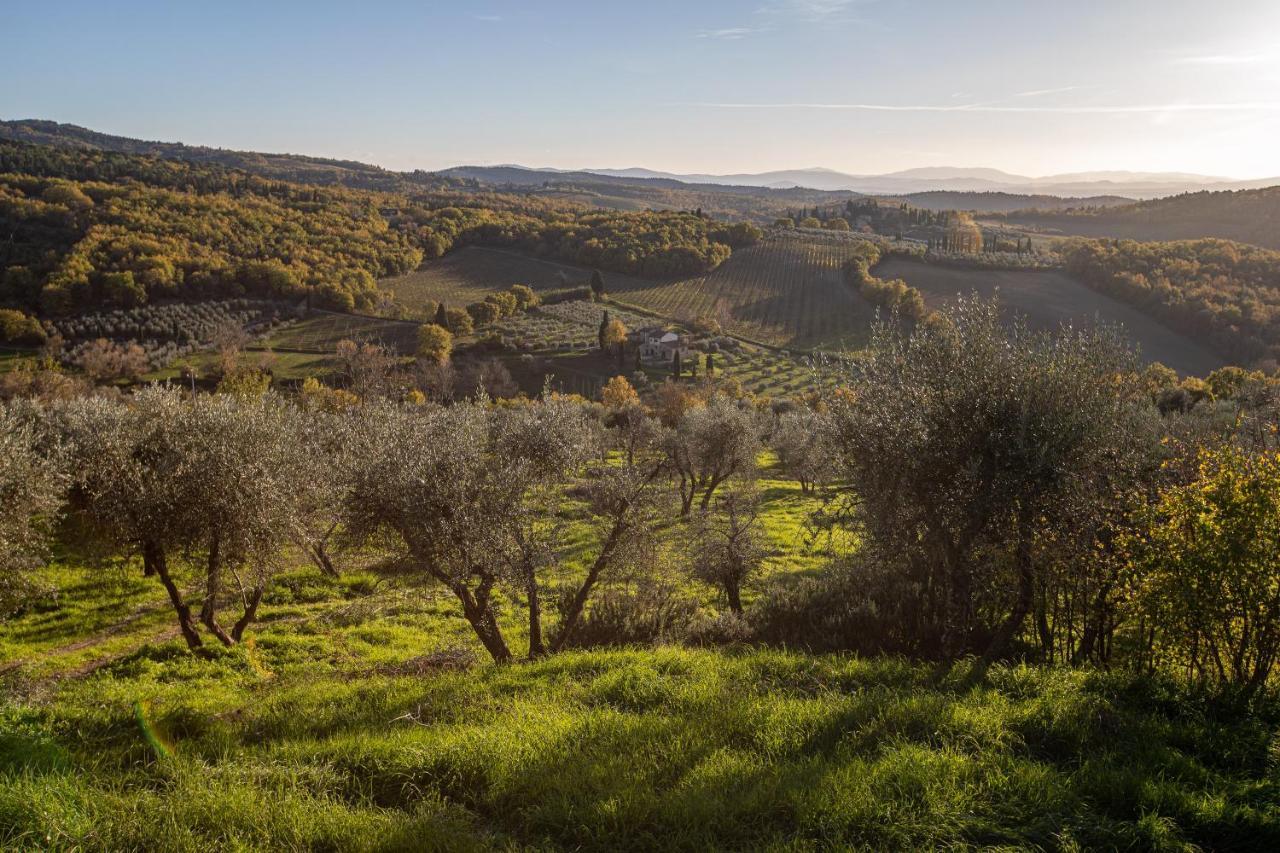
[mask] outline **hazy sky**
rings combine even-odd
[[[673,171],[737,172],[815,166],[862,174],[929,165],[990,166],[1031,175],[1102,169],[1178,170],[1236,177],[1280,176],[1280,0],[947,0],[646,0],[642,2],[273,2],[78,2],[74,0],[0,0],[0,118],[48,118],[129,136],[255,150],[284,151],[359,159],[397,168],[506,163],[568,168],[644,166]]]

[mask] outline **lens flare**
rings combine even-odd
[[[154,751],[159,759],[171,757],[175,749],[162,736],[157,726],[150,720],[151,706],[150,701],[141,700],[134,703],[134,714],[144,738]]]

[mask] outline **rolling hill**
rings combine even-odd
[[[1048,195],[1026,195],[1004,192],[973,192],[933,191],[901,195],[895,198],[913,206],[935,211],[962,210],[982,213],[1023,211],[1031,208],[1042,211],[1106,208],[1132,204],[1134,200],[1123,196],[1112,195],[1081,197],[1064,197]]]
[[[606,273],[607,292],[616,300],[683,322],[714,316],[728,333],[767,344],[798,350],[839,350],[863,345],[877,310],[845,280],[841,266],[856,253],[857,236],[772,232],[759,244],[738,250],[711,273],[687,278],[658,280]],[[1188,337],[1173,331],[1140,310],[1090,288],[1066,274],[1056,272],[964,270],[891,258],[875,268],[880,278],[902,278],[925,295],[927,303],[935,307],[960,294],[999,295],[1005,305],[1039,328],[1052,328],[1063,322],[1102,322],[1122,326],[1146,361],[1160,361],[1186,374],[1203,375],[1228,362],[1222,355]],[[433,300],[457,306],[521,282],[542,291],[587,283],[591,272],[587,268],[498,249],[469,247],[424,264],[416,272],[378,282],[412,311]]]
[[[461,181],[425,172],[401,173],[364,163],[292,154],[249,152],[172,142],[149,141],[102,133],[75,125],[42,120],[0,121],[0,140],[143,156],[201,164],[213,164],[244,171],[267,178],[310,184],[339,185],[369,189],[394,190],[407,181],[426,187],[437,188],[463,185]]]
[[[844,280],[840,267],[853,253],[851,242],[772,235],[757,245],[735,251],[728,260],[706,275],[674,279],[652,279],[605,273],[606,286],[610,297],[675,320],[689,322],[702,317],[715,317],[727,332],[767,344],[797,349],[844,348],[862,344],[875,312]],[[588,283],[592,270],[508,251],[469,246],[438,260],[428,261],[413,273],[380,281],[380,287],[391,291],[413,313],[429,301],[458,305],[481,299],[489,293],[520,282],[541,291]]]
[[[1031,177],[988,168],[924,167],[883,174],[849,174],[825,168],[790,169],[757,173],[713,174],[681,174],[641,168],[615,169],[583,169],[584,172],[635,179],[672,179],[686,182],[739,185],[776,188],[803,187],[831,191],[850,191],[862,194],[896,196],[913,193],[942,191],[968,193],[1001,192],[1022,195],[1084,196],[1115,195],[1133,198],[1155,198],[1201,190],[1251,189],[1280,184],[1280,177],[1241,181],[1212,176],[1183,173],[1163,173],[1102,171]],[[556,170],[535,170],[545,174],[554,174]]]
[[[1008,223],[1077,236],[1122,238],[1148,241],[1168,241],[1212,237],[1250,243],[1272,249],[1280,249],[1280,185],[1267,188],[1218,192],[1203,191],[1092,211],[1059,211],[1027,210],[1008,213],[1003,219]]]

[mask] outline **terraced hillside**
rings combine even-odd
[[[934,308],[959,295],[976,293],[986,298],[997,294],[1005,306],[1025,316],[1033,328],[1054,328],[1065,322],[1079,323],[1100,321],[1122,325],[1145,361],[1158,361],[1183,373],[1202,376],[1226,363],[1226,359],[1208,348],[1170,329],[1134,308],[1093,290],[1063,273],[1043,271],[1012,271],[964,270],[933,265],[891,257],[875,268],[875,274],[882,279],[901,278],[924,294],[927,304]]]

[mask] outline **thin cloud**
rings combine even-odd
[[[810,22],[820,22],[843,17],[857,6],[866,5],[876,0],[779,0],[779,2],[770,3],[756,10],[756,14],[780,17],[793,17]]]
[[[764,31],[763,28],[743,27],[732,27],[712,30],[705,30],[701,31],[697,34],[697,38],[705,39],[726,40],[740,40],[757,33]]]
[[[1066,87],[1032,90],[1016,93],[1013,97],[1020,98],[1036,97],[1075,91],[1080,87],[1075,86],[1064,86]]]
[[[728,109],[791,110],[828,110],[939,113],[959,112],[982,113],[1117,114],[1149,114],[1215,112],[1263,113],[1280,112],[1280,102],[1192,103],[1124,105],[1110,106],[1005,106],[986,104],[937,105],[933,104],[907,105],[864,103],[756,103],[704,102],[684,105],[705,108]]]
[[[1277,58],[1276,54],[1261,53],[1233,54],[1222,54],[1199,55],[1182,57],[1174,60],[1174,64],[1181,65],[1199,65],[1224,66],[1261,64],[1271,62]]]
[[[820,19],[828,17],[844,11],[853,4],[853,0],[792,0],[790,5],[803,14],[811,18]]]
[[[504,19],[501,15],[495,14],[479,14],[473,16],[476,20],[486,22],[500,22]]]

